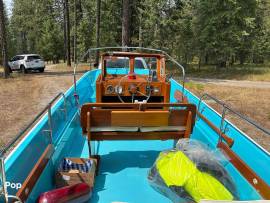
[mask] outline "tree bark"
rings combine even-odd
[[[208,65],[209,59],[209,57],[207,53],[206,52],[204,59],[205,57],[204,64],[204,65]]]
[[[66,26],[66,22],[65,7],[65,1],[64,3],[65,0],[62,1],[62,2],[64,6],[64,10],[63,21],[64,35],[64,51],[65,49],[64,58],[64,63],[66,63],[67,53],[66,55],[67,45],[67,39]]]
[[[240,65],[243,65],[245,61],[245,57],[246,58],[244,53],[242,52],[240,52],[239,57]]]
[[[123,0],[123,7],[122,24],[122,46],[129,46],[130,44],[130,1],[128,0]]]
[[[73,37],[74,42],[73,57],[74,64],[78,63],[77,62],[76,59],[77,61],[77,21],[78,15],[77,10],[78,12],[77,7],[77,2],[79,1],[75,0],[73,1],[75,1],[74,14],[74,37],[73,35],[74,39]]]
[[[96,0],[96,47],[99,47],[100,45],[100,12],[101,0]],[[97,51],[96,54],[96,63],[98,66],[99,62],[99,51]]]
[[[199,57],[198,68],[199,72],[201,69],[201,61],[202,57],[200,53]]]
[[[6,78],[10,75],[10,71],[8,65],[7,50],[7,46],[6,33],[5,22],[4,7],[3,0],[0,0],[0,34],[2,49],[2,56],[4,71],[4,77]]]
[[[143,46],[142,33],[143,32],[142,27],[142,18],[140,15],[139,22],[139,47],[142,47]]]
[[[78,22],[80,22],[82,20],[83,16],[82,4],[81,0],[76,0],[76,4],[77,18]]]
[[[69,5],[68,0],[64,0],[64,9],[65,21],[66,19],[65,23],[66,37],[66,55],[67,65],[70,66],[71,66],[71,59],[70,42],[70,27],[69,10]]]

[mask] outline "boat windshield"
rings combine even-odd
[[[127,58],[108,58],[110,59],[106,59],[106,67],[109,68],[129,68],[129,59]]]
[[[109,68],[129,68],[129,58],[123,57],[112,57],[107,59],[106,60],[106,67]],[[143,58],[138,57],[136,58],[135,59],[135,69],[148,69],[148,67],[145,59]]]

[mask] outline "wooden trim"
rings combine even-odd
[[[106,70],[105,69],[106,63],[106,59],[105,61],[103,56],[101,56],[102,67],[101,78],[101,82],[103,80],[106,75]]]
[[[184,131],[180,131],[176,132],[92,132],[92,136],[91,139],[96,141],[109,140],[113,141],[116,140],[168,140],[172,139],[177,140],[183,137],[184,137]]]
[[[87,103],[82,106],[82,110],[86,109],[84,108],[100,107],[115,108],[119,107],[120,109],[123,108],[127,108],[142,109],[143,106],[145,108],[143,109],[149,108],[166,107],[186,107],[191,109],[195,108],[196,110],[196,105],[192,104],[180,103]]]
[[[91,126],[91,113],[89,112],[87,112],[87,137],[89,142],[91,139],[91,128],[90,130]]]
[[[130,57],[129,60],[129,74],[134,74],[135,62],[135,58],[134,57]]]
[[[192,112],[190,111],[189,110],[186,124],[186,130],[184,136],[184,138],[190,138],[190,135],[192,131]]]
[[[165,103],[169,103],[170,99],[170,92],[171,86],[170,82],[166,83],[165,84],[165,88],[164,86],[165,90],[163,91],[164,93],[164,101]]]
[[[198,116],[212,128],[216,133],[221,134],[221,136],[226,142],[230,147],[232,147],[234,143],[234,140],[225,134],[223,133],[221,133],[220,129],[219,129],[210,121],[203,115],[199,112],[197,112]]]
[[[125,126],[129,127],[136,126],[168,126],[169,115],[169,111],[111,111],[111,126]]]
[[[156,69],[158,78],[160,79],[161,73],[160,75],[161,66],[161,62],[160,58],[157,58],[156,60],[157,64],[157,68]]]
[[[31,171],[24,182],[23,182],[22,186],[19,190],[16,195],[17,196],[24,202],[26,201],[28,197],[31,193],[35,185],[46,166],[52,154],[53,154],[54,148],[52,144],[49,144]]]
[[[253,171],[239,156],[230,149],[227,145],[222,142],[218,143],[218,146],[225,155],[226,157],[227,155],[230,161],[235,167],[245,178],[257,191],[264,199],[270,199],[270,186]]]
[[[188,100],[186,96],[185,95],[182,102],[182,95],[183,95],[181,91],[177,90],[175,90],[174,94],[174,98],[178,101],[176,102],[188,103]]]

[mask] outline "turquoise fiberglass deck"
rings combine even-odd
[[[98,202],[102,203],[113,202],[171,202],[150,187],[147,181],[147,172],[154,162],[160,151],[172,148],[174,142],[170,141],[105,141],[98,143],[94,143],[95,152],[101,156],[101,163],[99,173],[97,177],[91,202]],[[66,92],[68,113],[66,119],[59,110],[63,105],[63,99],[59,100],[52,109],[54,126],[54,133],[53,140],[55,147],[55,152],[51,160],[45,169],[31,194],[30,198],[27,202],[34,202],[39,195],[43,192],[48,191],[54,188],[54,178],[55,170],[63,157],[88,157],[88,149],[85,137],[82,136],[80,124],[73,95],[74,89],[73,87]],[[42,130],[47,129],[48,121],[47,115],[40,121],[19,144],[13,152],[5,159],[5,166],[7,173],[7,181],[18,183],[22,183],[41,154],[48,142]],[[229,130],[228,135],[234,139],[235,143],[232,149],[262,178],[270,185],[270,173],[265,173],[265,169],[269,167],[270,163],[270,155],[230,123],[228,123]],[[99,74],[99,70],[95,70],[87,73],[78,81],[77,88],[81,104],[87,102],[95,102],[95,80]],[[262,199],[256,191],[228,161],[224,164],[229,173],[235,180],[241,200],[249,200]],[[192,138],[200,140],[205,143],[211,148],[215,149],[218,139],[218,135],[202,120],[198,120],[193,131]],[[212,109],[205,104],[202,105],[205,107],[203,114],[217,126],[219,126],[220,120],[220,116]],[[177,89],[181,90],[181,86],[172,79],[171,98],[171,102],[175,102],[173,96],[173,92]],[[198,98],[186,90],[189,101],[198,105]],[[16,190],[13,188],[8,188],[9,194],[15,194]],[[115,71],[119,74],[122,70],[110,70]]]

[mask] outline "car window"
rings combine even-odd
[[[106,67],[109,68],[129,68],[129,59],[124,59],[126,58],[121,59],[117,58],[114,58],[110,59],[106,59]]]
[[[33,56],[28,56],[27,59],[28,60],[32,61],[30,60],[37,60],[42,58],[38,55],[31,55]]]
[[[19,56],[14,56],[11,60],[11,61],[15,61],[19,60]]]
[[[26,56],[18,56],[18,60],[23,60],[25,57]]]
[[[137,60],[136,58],[135,63],[135,68],[138,69],[144,69],[145,68],[143,62],[141,60]]]

